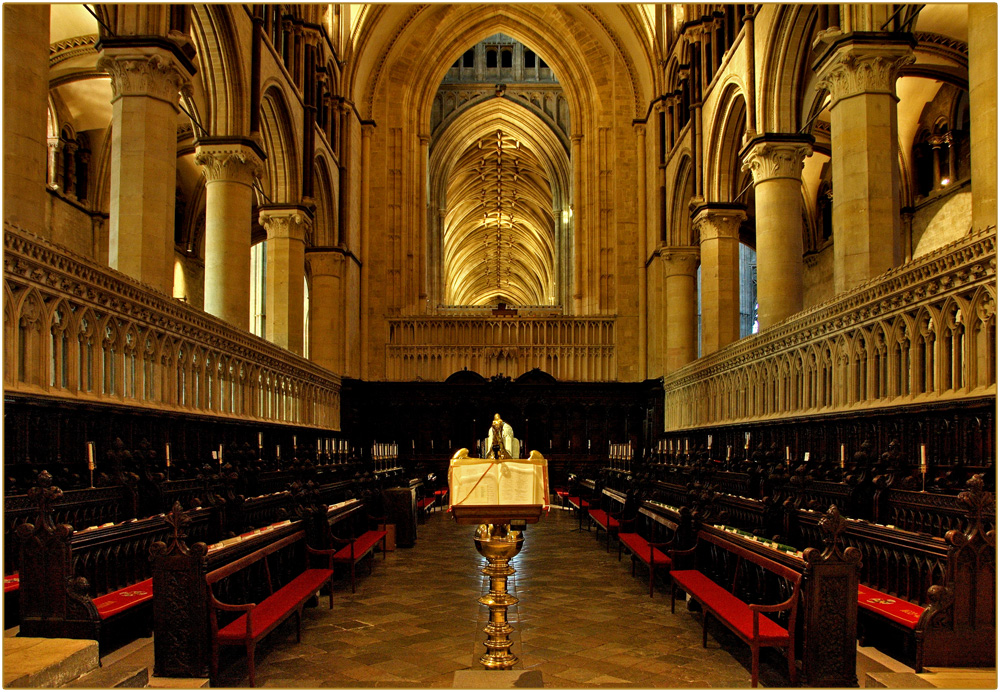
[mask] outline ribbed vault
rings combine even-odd
[[[466,149],[455,163],[448,177],[447,192],[448,207],[445,217],[442,241],[446,302],[455,305],[484,305],[500,299],[515,305],[539,305],[548,303],[547,296],[554,284],[555,248],[552,188],[537,154],[522,140],[499,127],[495,132],[481,138]]]

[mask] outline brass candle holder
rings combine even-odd
[[[478,659],[487,669],[510,670],[518,661],[518,657],[509,651],[513,643],[509,636],[514,628],[508,621],[508,607],[518,604],[518,599],[507,592],[507,581],[516,571],[508,562],[522,550],[523,538],[521,531],[511,530],[510,524],[483,524],[477,529],[474,540],[478,552],[488,560],[481,573],[490,578],[490,591],[477,600],[490,609],[489,622],[483,631],[488,635],[485,644],[487,652]]]

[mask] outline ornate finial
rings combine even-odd
[[[52,517],[53,505],[63,497],[63,491],[58,487],[52,485],[53,481],[52,477],[47,470],[42,470],[37,477],[37,485],[28,490],[27,495],[29,499],[38,505],[39,512],[34,526],[28,523],[23,524],[16,529],[17,535],[22,538],[27,538],[35,534],[36,530],[52,534],[57,532],[69,536],[73,531],[72,527],[66,524],[56,526]]]
[[[169,545],[157,540],[150,548],[150,555],[154,557],[160,555],[177,553],[199,557],[207,554],[207,547],[203,542],[196,543],[189,547],[184,540],[187,536],[187,527],[192,519],[184,512],[180,503],[175,501],[170,513],[165,516],[164,520],[172,529],[172,534]]]
[[[834,557],[847,562],[859,563],[861,559],[861,552],[854,547],[842,548],[842,535],[847,527],[846,521],[841,515],[836,505],[831,505],[818,524],[823,534],[824,549],[820,552],[817,548],[807,548],[802,555],[808,564],[822,562]]]
[[[974,474],[966,483],[967,489],[958,495],[958,502],[966,507],[970,533],[974,529],[982,530],[982,516],[985,508],[994,504],[993,494],[985,491],[985,486],[982,474]]]
[[[846,528],[846,522],[841,515],[836,505],[832,504],[819,522],[819,526],[824,534],[823,539],[825,546],[835,546],[840,540],[841,535]]]

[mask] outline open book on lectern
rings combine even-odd
[[[468,457],[468,450],[463,448],[458,451],[452,459],[449,469],[449,497],[453,505],[549,505],[547,462],[538,451],[532,451],[528,459],[487,460]]]

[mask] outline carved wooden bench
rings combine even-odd
[[[801,573],[728,541],[717,535],[699,530],[696,545],[690,549],[672,552],[671,558],[676,561],[680,556],[695,555],[695,569],[671,570],[671,612],[674,612],[676,587],[684,591],[703,607],[703,646],[707,646],[707,616],[711,615],[749,645],[752,653],[751,686],[757,687],[759,672],[759,653],[762,646],[785,647],[790,683],[796,684],[798,676],[795,660],[795,632],[801,578]],[[750,577],[740,567],[746,563],[750,563],[779,577],[791,585],[790,593],[785,600],[776,604],[748,603],[735,594],[742,578]],[[736,557],[732,581],[725,585],[720,585],[698,567],[699,545],[702,541]],[[788,613],[787,628],[764,614]]]
[[[268,557],[298,542],[305,543],[305,530],[300,530],[273,542],[268,543],[240,559],[211,571],[204,577],[209,590],[212,657],[211,662],[211,679],[218,678],[219,646],[245,646],[248,663],[250,687],[255,687],[255,651],[257,643],[284,621],[295,614],[297,641],[301,641],[301,620],[304,606],[324,585],[328,585],[333,575],[332,550],[317,550],[306,545],[306,559],[302,572],[288,583],[274,589]],[[212,590],[212,586],[222,580],[257,564],[262,563],[269,595],[259,603],[231,604],[220,601]],[[309,568],[308,555],[325,554],[328,558],[328,568]],[[221,628],[218,620],[218,611],[243,613]],[[332,587],[329,591],[329,608],[333,607]]]
[[[384,560],[386,556],[386,540],[387,532],[383,530],[367,530],[356,538],[348,539],[341,539],[332,535],[334,546],[340,546],[333,555],[333,563],[338,564],[348,564],[350,569],[352,593],[356,593],[356,563],[369,556],[369,573],[371,572],[372,560],[375,548],[380,543]]]

